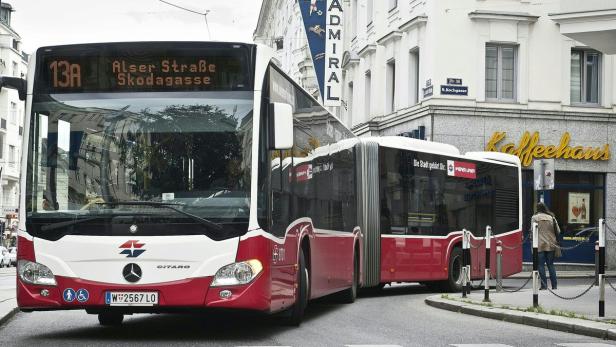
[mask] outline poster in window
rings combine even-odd
[[[568,224],[589,224],[590,214],[590,193],[578,193],[570,192],[568,198]]]

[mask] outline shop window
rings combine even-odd
[[[516,47],[509,45],[486,45],[485,80],[486,100],[507,101],[513,102],[516,97],[515,93],[516,85]]]
[[[554,214],[565,236],[574,236],[588,229],[597,225],[597,220],[605,217],[605,175],[601,173],[573,172],[565,172],[559,171],[555,174],[556,180],[555,189],[551,191],[546,191],[544,199],[549,208]],[[541,195],[533,190],[532,183],[533,178],[532,171],[524,171],[524,178],[524,220],[524,230],[530,230],[530,219],[535,212],[535,206]]]
[[[598,104],[600,92],[600,75],[601,53],[590,50],[572,50],[571,55],[571,84],[570,97],[571,103],[575,103]]]

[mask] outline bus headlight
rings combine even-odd
[[[230,264],[223,267],[218,270],[211,285],[213,287],[241,285],[250,283],[263,269],[262,263],[258,260],[253,260],[246,261]]]
[[[31,284],[38,285],[42,285],[55,286],[56,282],[55,278],[52,272],[49,268],[44,265],[37,263],[25,260],[19,260],[17,266],[19,277],[22,281]]]

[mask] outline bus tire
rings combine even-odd
[[[298,293],[295,304],[288,310],[285,322],[291,326],[299,326],[303,319],[306,306],[307,306],[310,280],[308,268],[306,266],[304,251],[305,249],[301,248],[299,258],[299,270],[297,275]]]
[[[98,316],[99,324],[103,326],[119,326],[121,325],[123,321],[124,315],[120,313],[111,313],[107,312],[105,313],[99,313]]]
[[[355,302],[357,296],[359,277],[359,261],[357,256],[358,255],[354,256],[353,274],[352,283],[351,287],[339,293],[340,302],[349,304]]]
[[[448,277],[445,283],[445,290],[452,292],[458,292],[462,290],[462,249],[459,247],[454,247],[451,253],[449,258],[448,271]]]

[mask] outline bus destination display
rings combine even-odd
[[[250,80],[246,64],[246,59],[240,55],[226,55],[222,54],[211,56],[179,56],[175,57],[113,56],[102,57],[98,56],[46,57],[43,67],[39,73],[45,83],[38,85],[45,89],[38,92],[51,93],[102,92],[163,91],[218,91],[247,90]]]

